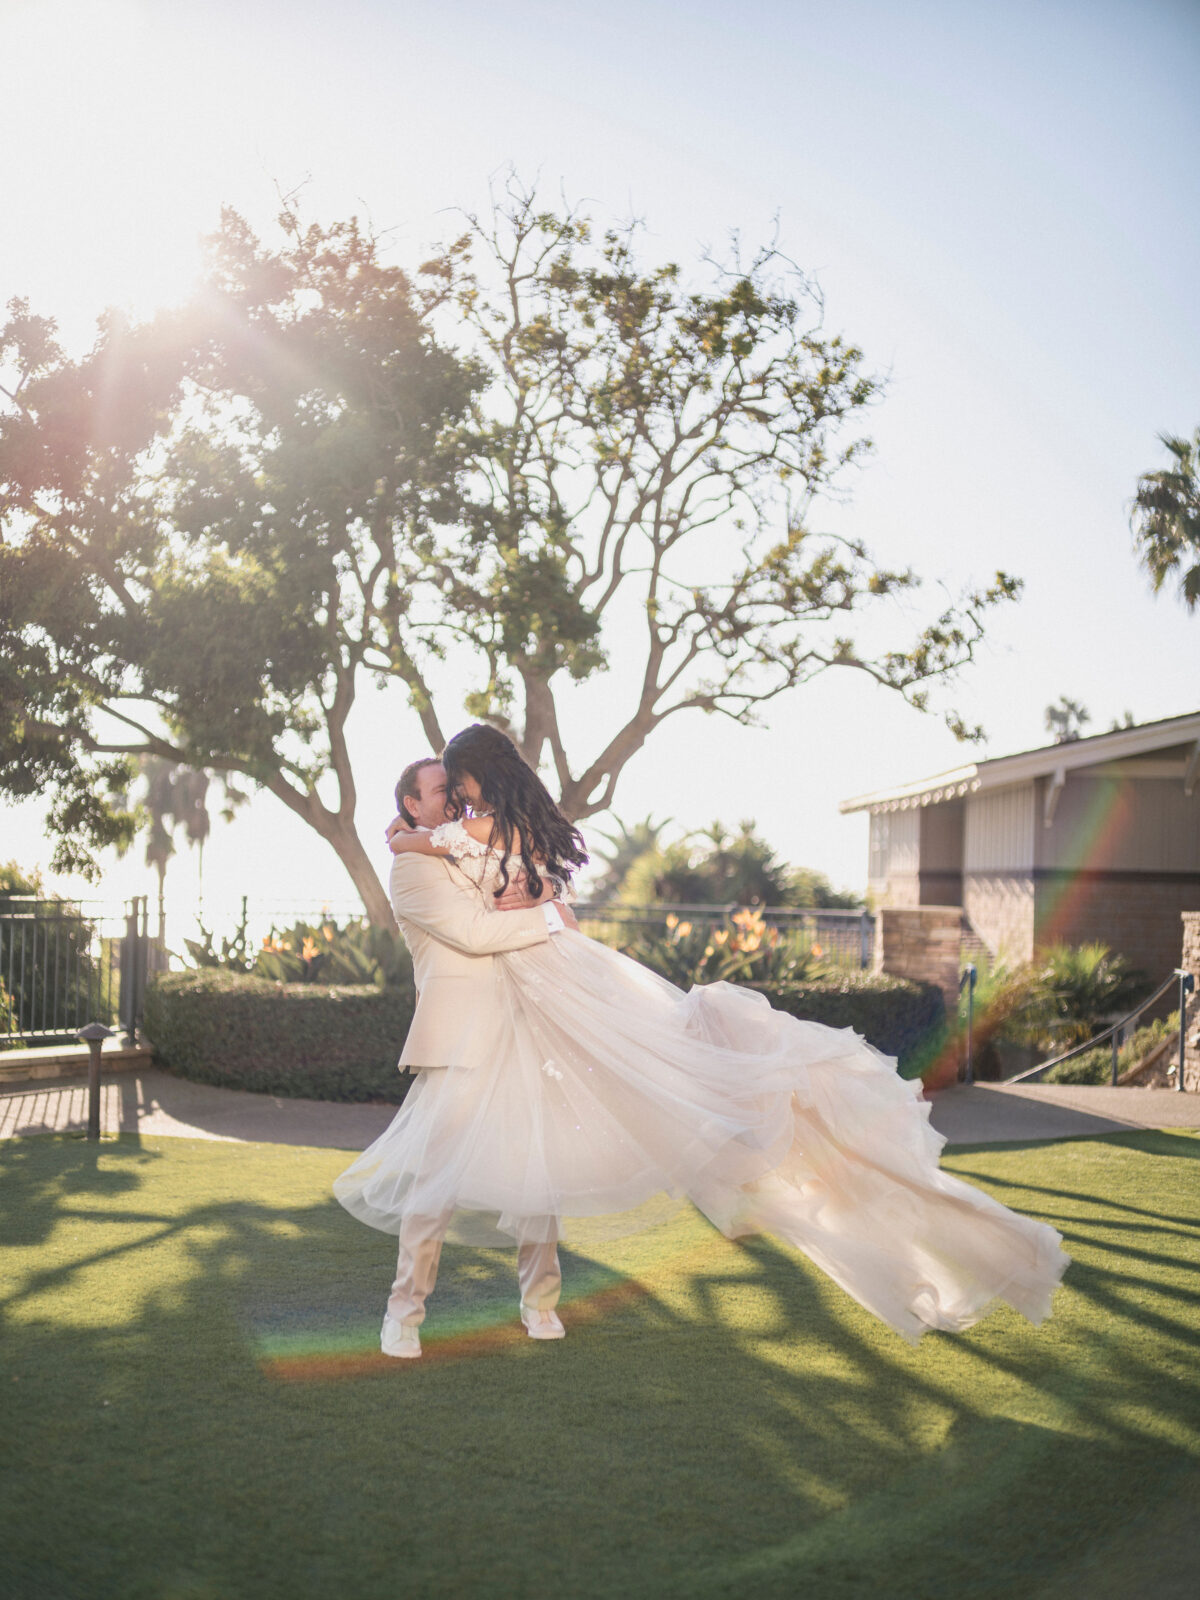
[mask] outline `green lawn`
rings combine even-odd
[[[957,1148],[944,1165],[1060,1229],[1074,1258],[1051,1321],[1038,1331],[1004,1308],[964,1336],[930,1335],[912,1350],[795,1255],[764,1239],[731,1245],[688,1212],[643,1233],[565,1251],[567,1341],[535,1345],[516,1326],[512,1255],[448,1247],[420,1363],[389,1362],[375,1350],[391,1263],[391,1241],[356,1224],[329,1198],[329,1181],[348,1159],[337,1152],[176,1140],[25,1138],[0,1148],[0,1203],[4,1249],[0,1578],[3,1599],[399,1600],[403,1597],[762,1597],[1063,1600],[1193,1596],[1200,1543],[1200,1137],[1151,1132],[1030,1147]]]

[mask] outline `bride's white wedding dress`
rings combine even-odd
[[[728,1237],[767,1231],[797,1247],[864,1306],[913,1343],[928,1329],[962,1330],[1001,1300],[1040,1323],[1069,1260],[1056,1229],[1012,1210],[938,1167],[943,1138],[932,1128],[921,1090],[856,1033],[801,1020],[773,1009],[761,994],[721,982],[683,992],[621,954],[576,932],[564,932],[535,947],[495,957],[503,1017],[490,1065],[423,1072],[389,1127],[334,1183],[336,1198],[364,1223],[396,1234],[405,1215],[437,1218],[452,1210],[484,1214],[510,1239],[556,1238],[565,1218],[602,1216],[632,1208],[660,1193],[685,1195]],[[488,898],[499,882],[499,857],[453,822],[433,832]]]

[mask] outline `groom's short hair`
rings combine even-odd
[[[420,801],[419,773],[429,766],[441,764],[438,757],[429,757],[419,759],[409,764],[403,771],[396,785],[395,794],[397,809],[411,827],[413,820],[404,802],[407,797]]]

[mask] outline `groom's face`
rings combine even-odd
[[[421,768],[416,777],[419,796],[406,800],[406,806],[411,820],[418,826],[431,829],[446,821],[447,802],[445,768],[439,763],[434,763]]]

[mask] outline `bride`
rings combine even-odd
[[[914,1344],[926,1330],[965,1330],[1001,1300],[1040,1324],[1068,1262],[1058,1232],[938,1169],[943,1138],[932,1128],[922,1090],[855,1032],[803,1021],[773,1009],[763,995],[721,981],[684,992],[612,949],[569,929],[545,942],[496,957],[500,1020],[490,1061],[469,1071],[421,1074],[390,1127],[335,1183],[337,1198],[365,1223],[396,1234],[407,1217],[480,1212],[509,1240],[561,1238],[564,1220],[624,1212],[663,1192],[685,1196],[730,1238],[769,1231],[795,1246],[870,1311]],[[397,832],[391,848],[450,857],[490,904],[520,870],[533,898],[587,860],[581,839],[511,741],[495,729],[477,724],[452,738],[442,755],[451,820],[429,832]]]

